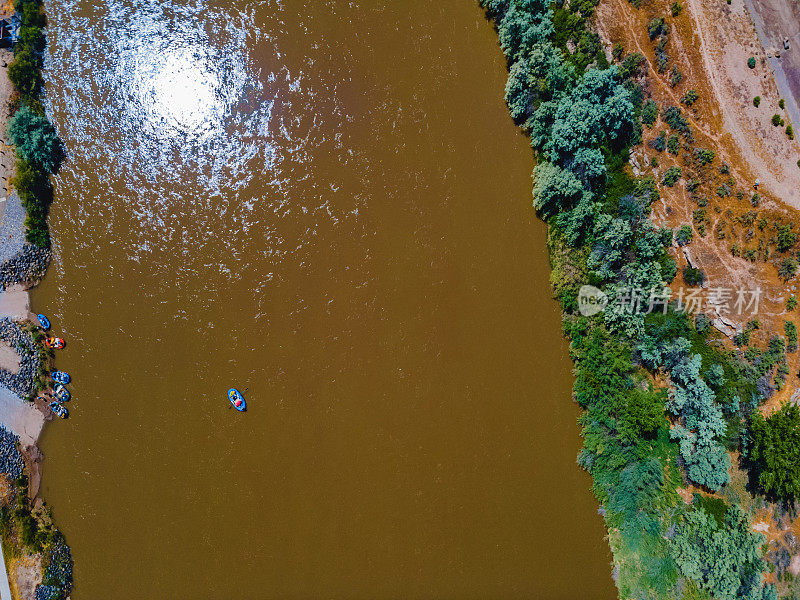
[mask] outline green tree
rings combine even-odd
[[[534,180],[533,191],[534,206],[543,216],[548,217],[575,204],[585,192],[581,183],[573,173],[549,162],[540,162],[534,170],[533,176]]]
[[[659,110],[658,104],[654,100],[650,99],[645,102],[642,108],[642,122],[648,126],[652,126],[655,122],[658,116]]]
[[[789,503],[800,497],[800,409],[796,405],[787,403],[767,418],[756,410],[750,425],[750,449],[748,457],[751,479],[759,491],[771,499]]]
[[[36,26],[25,26],[20,28],[19,32],[19,36],[17,44],[17,53],[23,48],[27,48],[36,53],[42,52],[44,50],[46,41],[44,34],[40,27]]]
[[[681,178],[682,174],[682,169],[677,166],[671,166],[665,173],[663,177],[662,182],[665,186],[672,187]]]
[[[693,237],[693,231],[691,225],[685,224],[680,227],[676,236],[676,242],[681,246],[687,245],[692,241]]]
[[[51,123],[44,116],[36,114],[26,106],[22,106],[8,122],[8,134],[11,141],[15,146],[20,157],[31,163],[40,165],[51,174],[56,171],[62,157],[62,150],[60,141]]]
[[[43,82],[41,74],[41,61],[29,48],[26,48],[16,53],[13,61],[9,64],[8,71],[8,75],[9,79],[20,94],[26,98],[32,98],[36,96],[41,88]]]
[[[769,597],[759,574],[764,567],[760,546],[764,541],[764,535],[752,531],[747,516],[739,506],[728,507],[722,526],[701,507],[688,513],[684,521],[676,529],[675,535],[669,544],[681,573],[719,600],[740,600],[746,598],[759,599]]]
[[[779,262],[778,272],[780,277],[785,280],[788,280],[792,278],[797,274],[798,266],[798,261],[793,257],[786,257]]]

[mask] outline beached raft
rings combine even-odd
[[[228,389],[228,396],[229,400],[234,407],[239,411],[246,411],[246,404],[244,399],[241,393],[235,388]]]
[[[53,411],[56,415],[63,419],[67,419],[69,415],[66,408],[58,402],[54,401],[49,404],[49,406]]]
[[[61,371],[56,370],[51,372],[51,376],[54,381],[61,384],[65,385],[70,383],[70,377],[68,373]]]
[[[44,343],[47,347],[52,348],[59,349],[64,348],[65,344],[65,340],[61,338],[55,337],[50,337],[45,339]]]
[[[59,383],[54,386],[54,394],[59,401],[64,402],[69,401],[70,397],[70,392],[61,384]]]
[[[40,322],[39,323],[44,330],[48,330],[51,328],[51,324],[48,318],[43,314],[38,314],[36,319]]]

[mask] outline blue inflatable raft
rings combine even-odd
[[[43,314],[39,314],[38,313],[37,318],[41,326],[44,330],[48,330],[51,328],[51,324],[48,318]]]
[[[70,383],[70,377],[68,373],[61,371],[56,370],[51,372],[51,376],[54,381],[58,383],[66,385],[66,384]]]
[[[69,418],[68,412],[66,408],[57,402],[54,401],[49,404],[50,407],[56,415],[63,419]]]
[[[67,402],[70,398],[70,392],[60,383],[55,385],[54,389],[54,393],[58,400],[62,402]]]
[[[235,388],[228,389],[228,397],[232,405],[239,411],[246,411],[246,404],[244,399],[241,393]]]

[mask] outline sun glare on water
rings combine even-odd
[[[205,124],[213,126],[213,121],[218,121],[223,117],[224,107],[219,95],[221,83],[217,73],[190,51],[179,50],[160,57],[158,63],[143,73],[143,90],[146,102],[152,107],[154,115],[169,121],[174,125],[190,130],[200,128]]]

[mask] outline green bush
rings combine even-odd
[[[778,270],[779,275],[782,279],[787,280],[791,279],[796,275],[798,268],[798,261],[793,257],[787,257],[782,260],[779,265]]]
[[[777,235],[775,239],[777,250],[782,253],[791,249],[797,241],[798,235],[793,229],[793,223],[786,223],[777,227]]]
[[[687,285],[694,286],[698,286],[702,285],[705,279],[704,272],[700,269],[687,266],[684,266],[683,271],[683,275],[684,281]]]
[[[748,464],[752,482],[759,491],[771,499],[790,503],[800,496],[800,407],[787,403],[766,419],[758,410],[754,412],[750,427],[750,435],[751,441],[748,456]]]
[[[642,122],[648,126],[652,126],[655,122],[658,116],[659,110],[657,102],[649,98],[644,104],[642,108]]]
[[[676,241],[680,246],[684,246],[688,244],[692,241],[693,237],[693,231],[691,226],[687,224],[683,224],[679,229],[676,235]]]
[[[671,187],[681,178],[682,174],[681,168],[676,166],[671,166],[665,173],[663,177],[662,182],[665,186]]]
[[[797,328],[794,322],[790,321],[786,321],[784,324],[784,330],[787,340],[787,353],[795,352],[798,348],[798,343]]]
[[[774,114],[771,120],[773,125],[775,126],[779,126],[782,120],[780,115],[778,114]]]
[[[679,139],[678,134],[671,134],[667,141],[667,151],[676,156],[679,152],[680,148],[680,143]]]
[[[675,66],[673,66],[670,72],[670,84],[673,88],[680,84],[683,79],[683,75],[681,71]]]
[[[8,137],[16,147],[18,155],[23,159],[33,164],[40,165],[48,172],[54,173],[57,169],[62,157],[62,151],[60,141],[52,125],[45,116],[36,114],[27,106],[22,106],[8,122]]]
[[[784,99],[781,98],[779,101],[779,106],[781,109],[785,109],[785,103]]]
[[[47,172],[40,168],[20,158],[17,163],[15,176],[10,179],[18,194],[27,213],[25,224],[27,229],[26,236],[28,241],[40,247],[49,247],[49,234],[47,226],[47,216],[52,197],[52,189]]]
[[[753,104],[755,107],[759,107],[761,100],[760,96],[757,96],[753,98]]]
[[[41,72],[41,61],[29,48],[26,48],[15,54],[15,59],[8,65],[8,75],[9,79],[23,98],[32,99],[39,93],[43,83]]]
[[[668,32],[668,28],[663,17],[658,17],[651,20],[648,25],[648,34],[651,40],[653,40],[658,37],[662,35],[666,35]]]
[[[754,57],[750,57],[747,62],[747,64],[750,69],[754,69],[756,65],[756,60]]]
[[[715,155],[715,151],[701,148],[697,148],[695,151],[695,158],[699,166],[703,166],[710,163],[714,161]]]
[[[33,53],[38,53],[44,50],[46,41],[44,34],[41,28],[37,26],[25,26],[20,28],[18,41],[15,49],[17,53],[24,48],[30,49]]]
[[[41,28],[46,26],[46,19],[41,4],[38,0],[14,0],[14,6],[15,12],[20,16],[21,26],[32,26]]]
[[[687,106],[692,106],[699,98],[699,94],[693,89],[691,89],[686,92],[681,100],[681,102]]]

